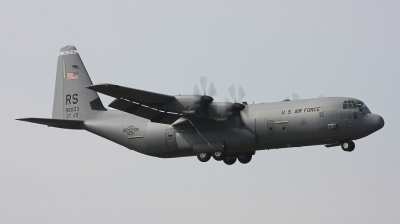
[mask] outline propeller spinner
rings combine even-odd
[[[228,90],[232,99],[234,102],[232,105],[232,111],[234,115],[239,114],[244,108],[245,110],[245,105],[239,102],[241,102],[242,101],[246,94],[244,90],[240,85],[238,88],[238,93],[236,96],[236,89],[234,84],[230,86]]]
[[[217,94],[216,89],[213,83],[211,82],[209,85],[208,92],[207,89],[207,78],[206,76],[202,76],[199,80],[200,80],[200,84],[202,91],[201,93],[200,91],[196,84],[195,84],[193,93],[195,94],[193,95],[202,95],[200,98],[200,103],[202,108],[207,108],[209,104],[211,104],[213,101],[214,100],[212,96]]]

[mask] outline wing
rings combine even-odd
[[[245,109],[245,105],[240,103],[231,103],[227,102],[219,103],[213,103],[213,98],[206,95],[183,95],[173,96],[146,91],[110,84],[100,84],[86,87],[97,92],[116,98],[109,106],[113,108],[145,118],[157,123],[172,124],[182,116],[196,116],[200,118],[216,120],[217,121],[226,121],[232,116],[239,115],[241,110]]]
[[[176,98],[173,96],[162,94],[147,91],[131,88],[110,84],[99,84],[97,85],[88,86],[87,88],[104,94],[112,97],[121,99],[125,99],[139,103],[148,105],[155,104],[155,105],[165,103]]]
[[[87,87],[87,88],[104,94],[112,97],[116,98],[109,106],[109,107],[129,113],[147,119],[151,120],[153,122],[167,124],[172,124],[182,116],[181,114],[171,113],[173,111],[166,110],[163,106],[164,103],[172,101],[176,98],[173,96],[162,94],[141,90],[110,84],[99,84]]]
[[[182,116],[183,115],[166,112],[158,110],[150,107],[145,106],[128,101],[124,99],[115,99],[109,106],[112,108],[126,112],[141,117],[148,119],[153,122],[158,123],[168,124],[172,124]]]

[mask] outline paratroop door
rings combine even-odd
[[[175,133],[175,129],[167,129],[166,132],[166,139],[168,147],[171,150],[178,150],[177,144],[176,141]]]

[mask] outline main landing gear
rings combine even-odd
[[[355,144],[354,142],[350,140],[345,140],[347,141],[343,141],[341,144],[341,146],[344,151],[351,152],[355,149]]]
[[[234,164],[238,159],[240,163],[245,164],[249,163],[251,161],[252,157],[255,153],[254,151],[250,152],[246,152],[234,154],[227,154],[224,152],[203,153],[201,153],[197,154],[197,158],[202,162],[206,162],[210,160],[211,156],[217,161],[221,161],[222,160],[225,164],[230,165]]]
[[[202,162],[206,162],[210,160],[211,156],[211,154],[209,153],[199,153],[197,156],[198,160]]]

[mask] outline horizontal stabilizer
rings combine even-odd
[[[15,120],[23,121],[40,124],[49,126],[53,127],[69,129],[83,129],[83,121],[81,120],[72,120],[56,119],[36,118],[20,118],[22,119],[17,119]]]
[[[136,102],[144,104],[158,104],[167,102],[176,98],[173,96],[162,94],[147,91],[130,88],[111,84],[99,84],[97,85],[88,86],[87,88],[115,98],[119,98],[126,99]]]
[[[145,106],[127,101],[128,100],[119,99],[115,99],[109,106],[109,107],[135,115],[143,118],[148,119],[153,122],[158,123],[168,124],[172,124],[182,116],[178,114],[174,114],[161,111]]]

